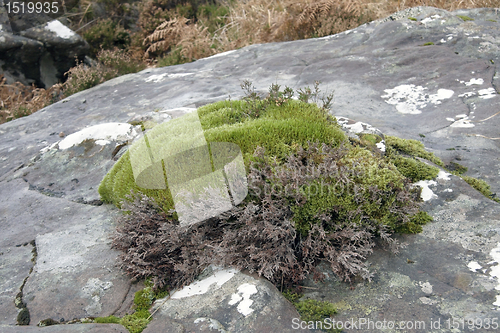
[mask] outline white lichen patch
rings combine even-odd
[[[427,294],[432,294],[433,290],[433,289],[432,285],[428,282],[419,282],[419,284],[421,288],[422,292],[423,292]]]
[[[471,261],[467,266],[471,271],[476,272],[482,268],[482,266],[478,263],[475,261]]]
[[[467,93],[459,94],[458,97],[466,97],[466,98],[476,95],[476,92],[465,92]]]
[[[99,141],[101,145],[105,142],[99,140],[116,141],[124,141],[132,139],[138,135],[133,126],[127,123],[105,123],[85,128],[69,135],[59,143],[59,148],[64,150],[79,144],[86,140],[92,140]]]
[[[500,290],[500,243],[498,243],[496,248],[494,248],[490,251],[490,255],[493,259],[492,261],[487,264],[491,264],[496,263],[497,265],[490,267],[490,275],[491,279],[496,279],[498,283],[495,287],[496,290]],[[500,306],[500,295],[496,295],[496,300],[493,304],[493,305],[498,306]]]
[[[103,295],[104,291],[112,287],[113,283],[110,281],[103,282],[98,278],[92,278],[87,281],[86,285],[82,287],[82,293],[85,298],[89,298],[90,300],[89,304],[84,308],[88,315],[93,316],[100,314],[102,310],[102,305],[100,301],[102,295]]]
[[[55,20],[48,22],[47,25],[46,24],[45,29],[54,33],[59,37],[61,38],[68,39],[75,35],[75,33],[70,29],[57,20]]]
[[[451,127],[464,128],[468,128],[475,127],[475,125],[471,123],[471,121],[468,116],[464,115],[466,117],[458,117],[461,116],[463,115],[458,115],[460,116],[457,116],[458,120],[454,121],[450,126]]]
[[[95,144],[99,145],[104,146],[110,143],[110,141],[108,140],[97,140],[96,139]]]
[[[52,149],[58,145],[59,141],[56,142],[51,145],[45,147],[41,149],[40,150],[41,153],[44,154]]]
[[[414,185],[420,186],[422,189],[421,193],[421,197],[423,201],[428,201],[434,198],[437,198],[437,194],[436,196],[433,191],[428,187],[431,185],[437,185],[436,181],[430,180],[423,180],[416,182]]]
[[[231,279],[238,271],[234,269],[222,269],[218,270],[208,277],[200,281],[197,281],[189,285],[182,288],[182,289],[175,292],[171,295],[171,299],[179,299],[196,295],[204,294],[210,290],[211,286],[215,284],[215,289],[219,288],[225,283]]]
[[[494,88],[490,87],[492,88],[483,89],[478,91],[479,97],[483,99],[487,99],[494,98],[497,94]]]
[[[231,299],[229,302],[229,305],[233,305],[239,302],[237,308],[238,312],[246,316],[250,315],[254,310],[250,308],[253,302],[250,298],[251,295],[257,293],[257,289],[255,285],[247,283],[244,283],[238,287],[238,293],[232,294]]]
[[[387,151],[386,150],[385,140],[380,141],[382,142],[376,143],[376,147],[379,149],[383,152]]]
[[[475,79],[477,78],[473,78],[468,82],[460,81],[460,83],[464,83],[466,86],[477,85],[482,85],[484,82],[485,81],[481,78]]]
[[[437,300],[433,300],[427,297],[420,297],[419,300],[424,304],[429,305],[433,305],[439,302]]]
[[[348,118],[347,117],[337,116],[337,123],[345,129],[354,134],[367,133],[382,133],[381,131],[374,127],[369,124],[360,121],[356,122],[354,122]]]
[[[441,16],[436,14],[437,15],[433,15],[424,19],[420,21],[422,24],[426,24],[432,22],[437,19],[441,18]]]
[[[217,330],[222,333],[228,333],[225,329],[223,325],[218,321],[212,318],[199,317],[201,318],[195,318],[194,323],[196,324],[204,322],[208,322],[210,323],[208,328],[211,330]]]
[[[450,180],[449,176],[451,176],[451,174],[446,172],[442,170],[440,170],[438,174],[437,179],[448,180]]]
[[[383,91],[387,94],[380,96],[385,99],[388,104],[395,105],[398,112],[406,114],[420,114],[422,108],[426,107],[430,103],[436,105],[441,104],[442,100],[451,98],[454,94],[454,90],[444,89],[438,89],[437,94],[427,94],[425,91],[427,88],[411,84],[407,85],[401,85],[391,89],[386,89]]]
[[[163,81],[167,78],[175,78],[187,76],[195,74],[193,73],[171,73],[173,74],[164,73],[162,74],[158,74],[152,75],[145,79],[145,82],[151,82],[158,83]]]

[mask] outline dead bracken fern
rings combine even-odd
[[[143,45],[149,45],[145,53],[145,57],[150,57],[156,54],[161,54],[175,48],[181,48],[181,55],[190,60],[194,60],[215,54],[215,50],[211,47],[213,43],[207,28],[196,23],[189,24],[190,21],[184,17],[179,16],[160,24],[152,34],[145,38]]]
[[[327,1],[315,2],[307,4],[302,10],[302,13],[299,15],[297,23],[299,25],[316,21],[321,17],[328,16],[332,16],[330,11],[334,10],[337,14],[343,12],[352,14],[353,16],[357,16],[361,15],[363,9],[360,4],[353,1],[348,1],[340,2],[332,0]]]

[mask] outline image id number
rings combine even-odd
[[[22,2],[9,2],[5,4],[8,13],[18,14],[19,13],[23,14],[28,13],[42,13],[42,12],[46,14],[51,13],[58,13],[58,2],[39,2],[35,3],[31,2],[26,3]]]
[[[445,322],[448,329],[463,329],[467,328],[473,330],[475,329],[494,330],[498,329],[499,325],[498,322],[498,318],[486,318],[466,319],[468,320],[452,318],[454,319],[447,319]]]

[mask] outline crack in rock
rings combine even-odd
[[[37,255],[36,244],[34,239],[32,241],[23,245],[25,246],[29,244],[33,246],[32,253],[33,255],[31,260],[33,264],[28,274],[23,281],[19,291],[14,300],[15,306],[20,310],[17,317],[17,325],[29,325],[30,321],[30,314],[26,304],[23,300],[23,290],[26,283],[29,277],[33,271],[33,268],[36,263]]]

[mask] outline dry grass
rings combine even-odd
[[[396,0],[383,0],[379,1],[381,5],[385,10],[381,17],[387,16],[396,11],[417,6],[430,6],[452,11],[459,9],[472,8],[500,8],[500,0]]]
[[[194,22],[178,16],[159,25],[156,30],[145,39],[143,44],[147,46],[146,58],[157,57],[180,51],[182,62],[191,61],[221,52],[235,49],[253,44],[286,41],[330,35],[354,28],[364,23],[388,16],[397,11],[416,6],[432,6],[451,11],[463,8],[500,7],[500,0],[308,0],[304,1],[290,0],[273,1],[259,0],[236,1],[230,8],[228,15],[224,17],[225,24],[211,35],[202,21]]]
[[[11,84],[6,84],[6,79],[0,76],[0,123],[2,123],[21,117],[29,115],[38,110],[57,101],[62,98],[62,84],[57,84],[48,89],[37,88],[34,86],[26,86],[18,82]]]

